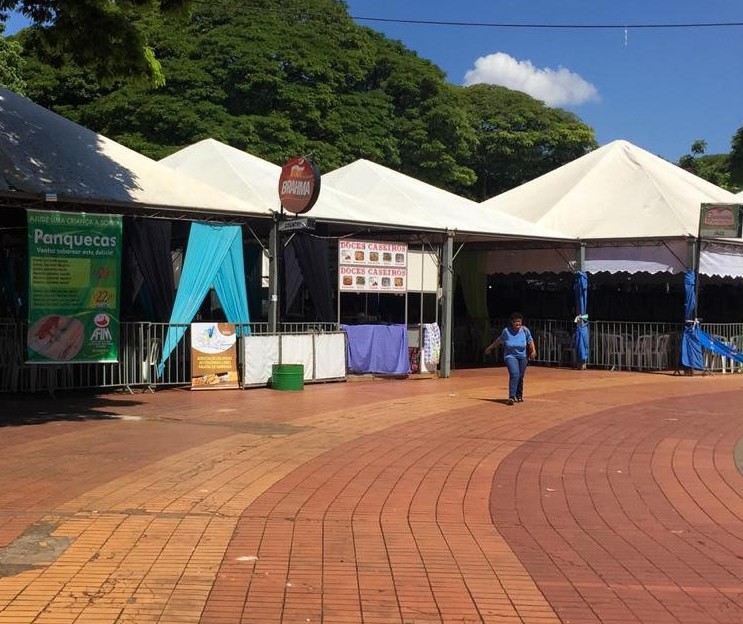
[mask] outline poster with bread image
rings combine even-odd
[[[234,324],[211,322],[191,323],[191,390],[232,389],[239,388],[239,377],[237,368],[236,329]]]

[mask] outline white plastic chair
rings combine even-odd
[[[653,355],[653,367],[658,370],[664,370],[668,369],[669,359],[668,354],[670,338],[670,334],[660,334],[656,336]]]
[[[743,345],[743,336],[730,336],[730,342],[737,352],[741,354],[741,348]],[[731,361],[731,371],[734,373],[743,372],[743,363],[739,363],[735,361]]]
[[[558,361],[558,352],[557,341],[555,337],[551,332],[544,330],[540,330],[534,333],[534,339],[536,346],[539,361],[553,363]]]
[[[727,367],[729,363],[732,371],[732,365],[733,361],[719,354],[709,351],[705,351],[705,368],[713,372],[720,371],[724,374],[727,372]],[[727,345],[731,345],[732,344],[729,338],[719,335],[712,335],[712,338]]]
[[[623,337],[619,334],[605,333],[600,335],[601,363],[602,364],[611,368],[611,370],[622,368],[624,357],[624,342]]]
[[[654,335],[646,334],[637,337],[634,344],[632,355],[633,361],[633,365],[639,370],[652,368],[653,364],[654,342]]]

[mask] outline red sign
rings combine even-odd
[[[279,196],[282,207],[289,212],[296,214],[302,214],[309,211],[315,203],[318,197],[320,189],[320,177],[316,168],[309,160],[300,157],[292,159],[283,166],[279,180]]]

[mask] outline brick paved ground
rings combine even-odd
[[[308,386],[300,393],[260,390],[201,393],[173,389],[150,394],[0,399],[0,624],[239,623],[411,624],[496,622],[533,624],[671,622],[694,624],[743,622],[743,478],[736,467],[735,447],[743,434],[742,375],[685,378],[666,375],[532,368],[528,372],[526,403],[509,407],[502,402],[505,370],[457,371],[450,380],[382,381]]]

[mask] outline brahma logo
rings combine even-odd
[[[308,211],[316,202],[320,188],[320,178],[319,173],[313,164],[305,158],[295,158],[290,160],[283,166],[279,179],[279,185],[278,189],[280,201],[283,208],[289,212],[296,214],[302,214]]]

